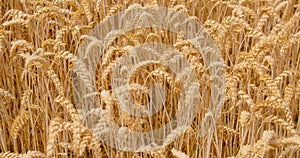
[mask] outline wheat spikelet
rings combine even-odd
[[[227,16],[229,17],[225,17],[222,21],[221,25],[224,25],[225,27],[226,28],[235,26],[237,28],[234,28],[236,32],[242,31],[242,29],[245,29],[251,31],[254,29],[248,24],[248,22],[240,18],[233,16]]]
[[[56,5],[63,4],[67,4],[73,7],[75,8],[73,9],[77,9],[76,10],[81,7],[79,2],[75,0],[57,0],[53,1],[53,4]]]
[[[5,27],[14,26],[20,25],[26,28],[28,27],[28,21],[20,18],[18,19],[14,19],[9,21],[5,21],[4,23],[1,24]]]
[[[111,121],[109,115],[110,117],[110,111],[106,109],[102,109],[104,110],[100,110],[103,112],[99,120],[97,120],[97,124],[95,125],[95,129],[93,129],[93,131],[94,135],[101,138],[101,137],[110,132],[109,125],[109,121]],[[97,114],[99,114],[98,112]]]
[[[292,114],[289,108],[289,107],[283,105],[283,104],[287,104],[281,100],[283,99],[279,99],[273,96],[274,97],[269,97],[265,100],[268,102],[262,102],[255,104],[256,105],[252,107],[252,111],[255,112],[257,112],[260,108],[264,108],[273,107],[271,108],[282,110],[284,113],[288,123],[291,125],[289,126],[294,126],[293,120],[292,118]]]
[[[291,146],[285,147],[284,151],[282,152],[281,153],[278,158],[283,158],[287,156],[290,152],[294,152],[299,151],[300,147],[296,145]]]
[[[22,129],[29,119],[29,115],[30,116],[28,111],[23,111],[20,113],[21,114],[17,116],[13,122],[9,132],[12,137],[12,138],[16,139],[18,134]]]
[[[280,96],[281,98],[280,91],[277,84],[271,77],[272,76],[266,75],[264,75],[260,77],[261,81],[263,81],[267,84],[267,88],[269,89],[273,96],[280,98]]]
[[[189,127],[187,126],[180,126],[182,127],[177,127],[177,128],[172,130],[172,131],[167,137],[164,141],[163,144],[163,146],[166,146],[167,145],[175,139],[182,135],[186,130],[188,130]]]
[[[186,5],[185,5],[177,4],[179,5],[175,5],[174,8],[177,12],[182,13],[186,13],[187,15],[188,11],[188,7],[187,9]]]
[[[298,33],[293,34],[290,38],[289,40],[285,41],[283,45],[280,50],[280,52],[288,52],[288,48],[289,49],[294,45],[298,43],[299,43],[300,39],[300,32],[296,32]]]
[[[267,104],[274,108],[282,109],[285,115],[286,119],[292,127],[293,126],[294,126],[292,115],[292,113],[289,107],[289,105],[280,98],[276,99],[276,97],[274,102],[270,101],[272,102],[269,104]],[[272,98],[271,100],[275,98],[273,97],[269,97]],[[267,99],[269,99],[268,97]]]
[[[78,153],[78,155],[83,156],[84,152],[85,152],[86,148],[91,149],[93,149],[95,153],[96,151],[97,156],[101,156],[102,154],[100,146],[100,144],[99,140],[94,137],[93,133],[79,122],[75,122],[69,123],[70,122],[65,122],[63,125],[63,129],[72,131],[72,142],[69,147],[72,150],[76,153]]]
[[[276,116],[272,116],[272,115],[270,116],[264,119],[266,120],[263,121],[267,122],[271,122],[280,126],[284,129],[288,131],[293,135],[297,135],[298,134],[297,130],[295,130],[293,126],[292,126],[287,122],[285,120],[281,119]]]
[[[27,3],[29,3],[33,5],[35,7],[48,6],[52,6],[53,5],[52,2],[43,0],[41,1],[27,1]],[[23,2],[25,2],[24,0]]]
[[[3,16],[4,13],[1,9],[0,12],[0,16]],[[4,5],[2,1],[0,1],[0,6],[2,7]]]
[[[80,141],[81,135],[83,128],[82,130],[82,125],[81,120],[76,109],[75,109],[73,104],[66,98],[63,96],[59,96],[54,100],[59,103],[64,107],[65,107],[70,115],[73,122],[71,125],[74,134],[73,135],[73,144],[75,147],[80,145]]]
[[[294,74],[293,73],[292,71],[284,71],[278,75],[274,80],[276,83],[277,84],[281,83],[282,82],[284,78],[289,77],[290,77]]]
[[[18,158],[18,154],[16,153],[11,153],[9,150],[8,152],[2,153],[0,153],[0,156],[4,158],[7,158],[5,157],[10,158]]]
[[[285,89],[284,92],[284,99],[283,99],[286,104],[289,105],[290,105],[292,98],[294,95],[294,86],[292,84],[288,84]]]
[[[144,151],[151,151],[151,149],[152,149],[156,148],[155,149],[159,146],[155,143],[153,143],[146,145],[142,145],[137,151],[137,152]],[[159,154],[157,150],[156,152],[152,153],[154,152],[150,153],[154,155]]]
[[[291,32],[292,28],[294,28],[298,21],[299,21],[300,17],[300,12],[296,12],[288,21],[289,22],[286,22],[284,26],[281,28],[282,30],[278,32],[278,36],[277,34],[275,41],[278,45],[278,43],[282,43],[286,41],[288,37],[290,37]],[[283,55],[286,53],[284,52],[279,52]],[[284,50],[283,48],[282,50]]]
[[[180,39],[183,38],[179,36],[179,38],[178,36],[176,40],[178,40],[174,45],[173,43],[173,47],[179,51],[180,53],[183,49],[184,48],[187,46],[191,46],[189,45],[193,44],[189,41]]]
[[[146,77],[148,78],[150,76],[162,76],[165,81],[167,81],[168,85],[169,83],[171,87],[176,93],[179,93],[181,91],[180,88],[180,82],[171,74],[170,74],[162,69],[157,69],[149,73],[149,76]],[[134,76],[133,74],[132,76]]]
[[[162,37],[161,36],[163,35],[156,33],[149,33],[146,38],[145,41],[145,43],[149,43],[154,42],[162,43]]]
[[[166,149],[164,148],[162,149],[158,149],[154,151],[150,151],[150,155],[154,157],[167,157],[167,154],[164,153],[166,153]],[[156,146],[157,145],[153,144],[154,147],[152,147],[152,149],[155,148]]]
[[[227,126],[219,125],[218,128],[222,131],[228,131],[226,132],[231,133],[237,135],[239,134],[237,130],[234,129]]]
[[[278,2],[278,4],[275,3],[274,5],[275,5],[274,11],[277,12],[278,12],[284,9],[285,6],[286,8],[286,6],[288,2],[289,1],[281,1],[283,2]]]
[[[261,138],[255,143],[251,149],[253,152],[249,155],[254,155],[254,157],[263,157],[264,154],[265,156],[265,153],[273,149],[274,148],[270,146],[270,145],[276,136],[274,132],[275,131],[264,131]]]
[[[130,92],[131,91],[139,91],[145,93],[149,93],[149,88],[143,85],[138,84],[134,83],[132,84],[130,84],[128,88]]]
[[[7,158],[42,158],[46,156],[41,152],[39,151],[27,151],[27,153],[20,154],[16,153],[9,152],[1,153],[0,152],[0,157]]]
[[[29,107],[30,109],[34,109],[40,111],[40,112],[44,112],[43,107],[42,107],[39,105],[34,104],[30,104]]]
[[[84,12],[87,18],[89,23],[91,23],[93,19],[93,14],[91,10],[91,6],[89,5],[91,5],[89,0],[83,0],[81,3],[84,9]]]
[[[44,41],[43,40],[42,47],[45,48],[48,46],[50,46],[55,47],[53,46],[58,45],[58,41],[53,39],[48,39]],[[48,24],[51,25],[60,25],[55,21],[49,21]]]
[[[300,40],[296,40],[300,38],[300,31],[298,31],[298,32],[292,35],[292,39],[289,41],[294,44],[298,41]]]
[[[91,80],[91,74],[87,73],[89,72],[85,64],[80,60],[78,60],[78,57],[73,55],[73,54],[68,51],[60,52],[63,54],[59,55],[58,56],[58,57],[62,57],[66,59],[71,61],[71,65],[72,63],[74,66],[73,71],[76,72],[76,73],[85,84],[88,89],[89,92],[93,92],[93,88]]]
[[[265,24],[266,24],[269,17],[267,14],[263,14],[259,20],[254,30],[249,33],[248,36],[251,37],[256,36],[254,37],[259,37],[264,36],[264,33],[263,35],[262,30]]]
[[[104,67],[108,66],[109,64],[110,63],[115,60],[120,56],[124,55],[126,52],[127,51],[122,48],[109,47],[109,50],[108,48],[107,53],[105,53],[102,59],[102,61],[101,66]]]
[[[300,94],[300,79],[299,79],[296,84],[296,92],[295,92],[298,98],[299,98]]]
[[[275,62],[273,57],[269,56],[265,56],[262,63],[266,63],[267,65],[271,67],[272,70],[274,67]]]
[[[127,141],[128,143],[129,139],[129,134],[130,130],[126,127],[122,127],[118,129],[117,133],[116,137],[117,135],[117,141],[118,145],[122,147],[122,148],[125,147]]]
[[[22,95],[21,100],[21,110],[25,109],[29,107],[29,99],[31,98],[29,98],[32,93],[33,93],[32,90],[25,90]]]
[[[224,44],[224,40],[223,42],[220,38],[222,38],[226,37],[227,31],[226,27],[218,22],[214,20],[210,20],[212,19],[205,21],[204,25],[203,26],[208,29],[207,30],[213,38],[213,39],[219,43],[219,45],[220,49],[222,50],[225,48],[221,45],[220,44]]]
[[[72,145],[73,151],[78,152],[81,157],[85,149],[87,144],[86,145],[87,141],[82,139],[82,135],[84,131],[84,129],[81,123],[77,121],[71,124],[70,129],[72,129],[72,134],[73,132],[72,139]],[[85,138],[87,138],[86,136]]]
[[[175,6],[179,5],[186,6],[186,1],[184,0],[170,0],[169,3],[170,6]]]
[[[67,147],[69,149],[73,148],[72,147],[70,143],[62,142],[58,143],[57,144],[57,145],[62,147],[65,148]]]
[[[123,5],[121,4],[115,4],[117,5],[112,5],[109,9],[108,14],[107,12],[107,16],[111,16],[117,13],[121,10],[123,9]]]
[[[63,107],[67,109],[68,113],[70,114],[73,121],[78,123],[81,124],[80,121],[81,123],[80,117],[78,115],[77,111],[74,107],[74,106],[69,99],[68,99],[63,96],[59,95],[55,100],[55,101],[63,106]]]
[[[180,34],[179,37],[176,38],[177,42],[174,44],[173,45],[175,48],[177,50],[187,58],[189,63],[191,64],[191,66],[200,77],[202,75],[199,75],[205,72],[205,66],[201,64],[201,63],[203,59],[196,50],[191,48],[191,43],[188,41],[181,39]],[[210,64],[209,67],[217,66],[221,66],[216,63],[215,62],[213,66],[211,62],[211,66]]]
[[[56,46],[57,44],[56,48],[57,46],[61,45],[65,45],[65,43],[63,41],[63,37],[69,32],[71,28],[69,27],[64,26],[64,27],[57,31],[56,32],[55,34]]]
[[[33,15],[33,17],[37,18],[38,17],[42,19],[44,19],[50,17],[54,17],[58,20],[60,20],[65,23],[68,24],[72,24],[73,22],[65,16],[62,16],[62,14],[66,14],[70,16],[72,16],[74,13],[71,11],[67,9],[63,9],[52,5],[48,7],[44,7],[38,10]]]
[[[112,96],[109,91],[103,90],[103,92],[102,90],[100,95],[101,97],[101,101],[104,101],[105,104],[109,106],[111,106],[113,102],[113,100]]]
[[[58,76],[53,69],[49,69],[47,72],[47,73],[49,77],[53,82],[56,90],[57,90],[59,95],[62,96],[64,95],[64,88]]]
[[[46,156],[41,152],[39,151],[27,151],[27,153],[22,154],[18,155],[18,157],[27,158],[42,158]]]
[[[240,115],[239,123],[240,122],[243,128],[244,127],[245,127],[246,124],[248,124],[251,114],[250,113],[246,111],[242,111]]]
[[[238,88],[236,88],[238,83],[238,81],[239,83],[241,79],[242,78],[236,75],[229,76],[227,75],[225,79],[226,79],[226,88],[228,89],[227,94],[228,98],[229,96],[230,98],[233,102],[236,102],[236,100],[238,97]]]
[[[10,50],[10,57],[15,57],[15,55],[17,54],[17,50],[18,48],[18,52],[27,51],[29,51],[33,49],[33,46],[25,40],[16,40],[18,41],[13,41],[12,44],[12,46]]]
[[[160,66],[163,64],[159,61],[153,60],[147,60],[149,61],[144,61],[139,63],[134,66],[133,70],[130,75],[130,79],[129,80],[131,81],[139,74],[144,71],[147,71],[147,67],[152,66]]]
[[[110,80],[112,79],[108,77],[112,74],[113,69],[117,64],[117,62],[115,61],[111,63],[106,67],[105,68],[102,73],[101,80],[101,84],[103,87],[104,88],[107,90],[109,85],[110,85]]]
[[[19,56],[25,59],[25,66],[24,64],[25,70],[31,69],[33,66],[37,66],[39,68],[47,68],[49,66],[48,61],[44,58],[36,54],[31,55],[27,53],[26,54],[22,53],[20,53]]]
[[[6,21],[9,19],[23,19],[25,20],[31,16],[32,15],[27,14],[20,10],[14,9],[12,9],[8,11],[3,15],[2,20],[6,19]]]
[[[33,54],[35,55],[24,54],[22,53],[18,55],[22,57],[23,58],[25,58],[25,63],[23,73],[22,71],[21,79],[24,79],[26,72],[31,72],[34,66],[38,67],[36,68],[46,69],[48,66],[48,61],[44,58],[38,55]]]
[[[295,136],[284,138],[278,141],[281,143],[285,145],[296,145],[299,149],[300,147],[300,136],[296,135],[298,136]]]
[[[41,14],[45,14],[51,12],[55,12],[60,15],[65,14],[71,16],[75,13],[68,9],[64,9],[53,5],[51,6],[46,6],[42,8],[43,9],[37,11],[37,13]]]
[[[1,88],[0,89],[0,94],[1,96],[13,99],[15,99],[15,97],[9,92]]]
[[[241,146],[241,147],[237,155],[237,158],[245,158],[250,156],[251,149],[251,145],[245,145]]]
[[[288,0],[286,6],[286,8],[285,9],[282,17],[283,21],[284,21],[288,20],[291,15],[292,15],[293,7],[296,2],[296,0]]]
[[[181,151],[177,150],[178,149],[173,148],[171,151],[174,156],[178,158],[189,158],[188,155],[187,155]]]
[[[239,92],[238,90],[238,95],[251,107],[255,106],[254,105],[254,102],[250,95],[246,94],[244,91],[240,90]]]
[[[56,152],[55,152],[56,150],[57,138],[59,134],[63,129],[62,126],[63,128],[63,122],[62,124],[63,120],[60,118],[53,118],[55,119],[51,120],[49,127],[49,134],[48,138],[46,152],[47,150],[47,157],[52,157],[54,156]]]
[[[280,50],[280,52],[288,52],[288,51],[292,46],[297,44],[299,42],[300,36],[299,37],[300,32],[293,34],[290,38],[289,40],[283,42],[283,44]]]
[[[88,58],[89,55],[92,49],[98,46],[98,47],[102,45],[104,43],[100,40],[94,40],[90,42],[85,49],[85,54],[84,58]]]
[[[0,28],[0,51],[3,52],[4,52],[4,44],[3,44],[5,40],[6,35],[5,30]]]
[[[95,155],[97,155],[101,157],[102,155],[102,151],[101,151],[102,149],[100,147],[100,143],[98,139],[97,138],[97,137],[92,136],[90,137],[86,137],[89,139],[88,146],[89,149],[93,149],[95,153]],[[94,133],[90,133],[89,136],[93,134]]]

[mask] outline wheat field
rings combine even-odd
[[[194,158],[248,158],[252,157],[283,158],[300,158],[300,0],[232,0],[228,1],[216,0],[0,0],[0,138],[0,157],[80,157],[139,158],[150,157],[159,158],[163,157]],[[116,31],[111,33],[110,41],[101,54],[92,61],[90,57],[103,43],[102,39],[90,36],[90,32],[102,22],[108,22],[115,15],[128,12],[135,9],[154,8],[159,6],[174,10],[174,18],[167,19],[168,22],[176,21],[176,15],[184,14],[190,16],[190,20],[199,22],[216,46],[219,53],[206,58],[188,38],[184,33],[160,28],[147,27],[134,29],[120,33]],[[153,146],[145,146],[137,137],[129,138],[128,131],[147,132],[164,127],[176,119],[183,122],[190,122],[189,127],[181,126],[174,128],[166,138],[160,142],[163,146],[152,151]],[[176,68],[184,62],[191,67],[192,75],[178,80],[178,75],[160,61],[160,57],[172,62],[183,56],[179,64],[171,64]],[[129,54],[133,48],[144,58],[149,50],[159,53],[140,63],[130,63],[123,68],[121,62],[128,62]],[[162,55],[153,46],[151,50],[142,49],[150,43],[160,43],[170,46],[179,56]],[[130,98],[131,107],[141,115],[156,113],[148,117],[138,117],[127,113],[119,106]],[[135,150],[120,150],[104,141],[105,137],[111,133],[112,144],[123,144],[132,146]],[[149,14],[133,15],[143,20],[131,25],[138,25],[152,22]],[[128,83],[128,92],[113,92],[125,79]],[[191,103],[196,107],[195,114],[191,117],[182,114]],[[214,74],[211,67],[222,69],[222,76],[213,81]],[[121,75],[119,80],[112,76],[118,76],[118,72],[126,74],[130,64],[133,70],[127,78]],[[91,106],[79,101],[91,97],[97,104]],[[113,133],[107,122],[112,122],[120,128]],[[224,79],[224,84],[215,89],[218,79]],[[79,88],[84,83],[86,93],[83,97]],[[191,89],[186,89],[187,80],[192,80]],[[94,61],[95,68],[82,66]],[[108,25],[98,31],[114,29]],[[215,58],[223,59],[214,63],[208,63]],[[83,48],[85,52],[84,57],[80,53]],[[155,105],[148,109],[145,105]],[[85,42],[89,44],[82,47]]]

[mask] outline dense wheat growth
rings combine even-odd
[[[0,157],[106,157],[113,158],[176,157],[181,158],[266,157],[295,158],[300,157],[300,0],[232,0],[228,1],[216,0],[0,0]],[[194,23],[201,24],[205,31],[201,32],[201,38],[191,39]],[[124,21],[124,25],[135,29],[114,28],[114,24],[123,25],[112,18],[121,14],[120,19],[132,18]],[[170,8],[169,17],[164,15],[165,11],[157,12],[156,7]],[[167,18],[166,25],[161,25],[159,18]],[[185,20],[179,21],[183,15],[187,15]],[[178,22],[182,23],[186,27],[181,27]],[[98,32],[100,36],[91,36]]]

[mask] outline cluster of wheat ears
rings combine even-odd
[[[228,1],[216,0],[73,0],[0,0],[0,147],[0,157],[135,157],[193,157],[197,158],[224,157],[300,157],[300,4],[300,0],[232,0]],[[111,129],[107,125],[108,121],[120,127],[116,134],[119,140],[132,141],[127,138],[126,132],[131,131],[148,132],[165,126],[180,110],[179,104],[184,81],[177,80],[175,73],[159,61],[154,60],[139,63],[128,78],[129,86],[129,97],[135,102],[131,108],[139,109],[140,113],[150,113],[145,105],[155,102],[161,106],[160,111],[150,117],[137,117],[129,114],[120,107],[116,94],[111,92],[115,83],[112,78],[113,71],[118,65],[119,59],[127,54],[133,47],[150,42],[161,43],[171,46],[184,57],[191,67],[197,81],[198,91],[186,92],[187,95],[194,93],[198,95],[197,110],[192,118],[190,126],[183,130],[175,129],[162,143],[163,147],[153,150],[144,150],[140,152],[118,150],[101,140],[101,135],[109,133]],[[101,22],[123,11],[138,8],[158,6],[167,7],[180,13],[188,14],[192,19],[201,23],[218,47],[224,62],[225,80],[224,103],[220,110],[212,111],[210,105],[215,99],[211,94],[213,83],[210,76],[209,66],[202,54],[183,34],[159,28],[139,28],[125,32],[113,38],[97,60],[97,66],[92,77],[87,72],[85,67],[79,64],[88,61],[80,60],[78,54],[79,46],[84,40],[92,43],[85,49],[95,50],[102,40],[89,36],[90,31]],[[92,96],[101,106],[82,108],[77,105],[78,97],[74,88],[79,79],[94,91],[85,97]],[[213,117],[203,125],[203,120],[217,112],[219,117]],[[93,120],[86,121],[87,115],[96,115]],[[95,131],[88,127],[95,122]],[[147,14],[143,14],[142,18],[147,19]]]

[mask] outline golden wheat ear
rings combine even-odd
[[[300,96],[300,0],[233,0],[229,1],[217,0],[0,0],[0,158],[80,157],[89,158],[160,158],[164,157],[217,158],[226,157],[247,158],[256,157],[300,158],[300,114],[299,110]],[[179,55],[172,56],[151,48],[143,50],[141,56],[148,54],[156,54],[155,58],[151,58],[146,62],[124,62],[124,57],[140,46],[144,47],[148,43],[165,44],[173,48]],[[182,56],[191,69],[186,69],[180,74],[166,66],[166,60],[173,68]],[[195,28],[190,21],[201,24],[208,34],[199,38],[191,38],[191,33]],[[129,133],[154,131],[167,124],[167,132],[152,132],[144,139]],[[191,72],[195,73],[194,77],[197,82],[188,90],[189,81],[185,82],[179,77]],[[116,94],[116,84],[123,79],[129,82],[125,87],[129,92],[120,91]],[[184,107],[196,103],[195,116],[188,115],[180,118],[187,111]],[[215,86],[223,80],[212,73],[221,74],[226,74],[224,92]],[[130,30],[112,26],[116,24],[127,24],[130,20],[129,26],[141,26]],[[218,48],[219,56],[212,52],[213,47],[198,48],[213,42]],[[130,145],[134,150],[120,150],[112,145],[121,144]],[[182,122],[192,120],[189,126],[176,127],[172,120]],[[154,17],[155,8],[170,9],[167,13],[162,9]],[[160,18],[165,19],[169,25],[162,27]],[[224,66],[221,61],[206,63],[215,58],[223,59]],[[152,144],[146,144],[156,136],[159,138]],[[136,61],[146,58],[133,58],[129,60]],[[124,13],[118,20],[110,20]],[[118,79],[113,79],[115,74],[121,74]],[[97,32],[105,36],[92,36]],[[114,132],[111,127],[121,127]],[[187,20],[182,19],[183,14],[187,15]],[[213,40],[204,40],[209,35]],[[112,140],[110,145],[106,143],[107,139]],[[128,103],[125,109],[121,103]],[[155,61],[159,57],[163,57],[161,61]],[[85,48],[79,46],[86,44]],[[179,100],[184,95],[185,99]],[[159,143],[163,148],[158,148]]]

